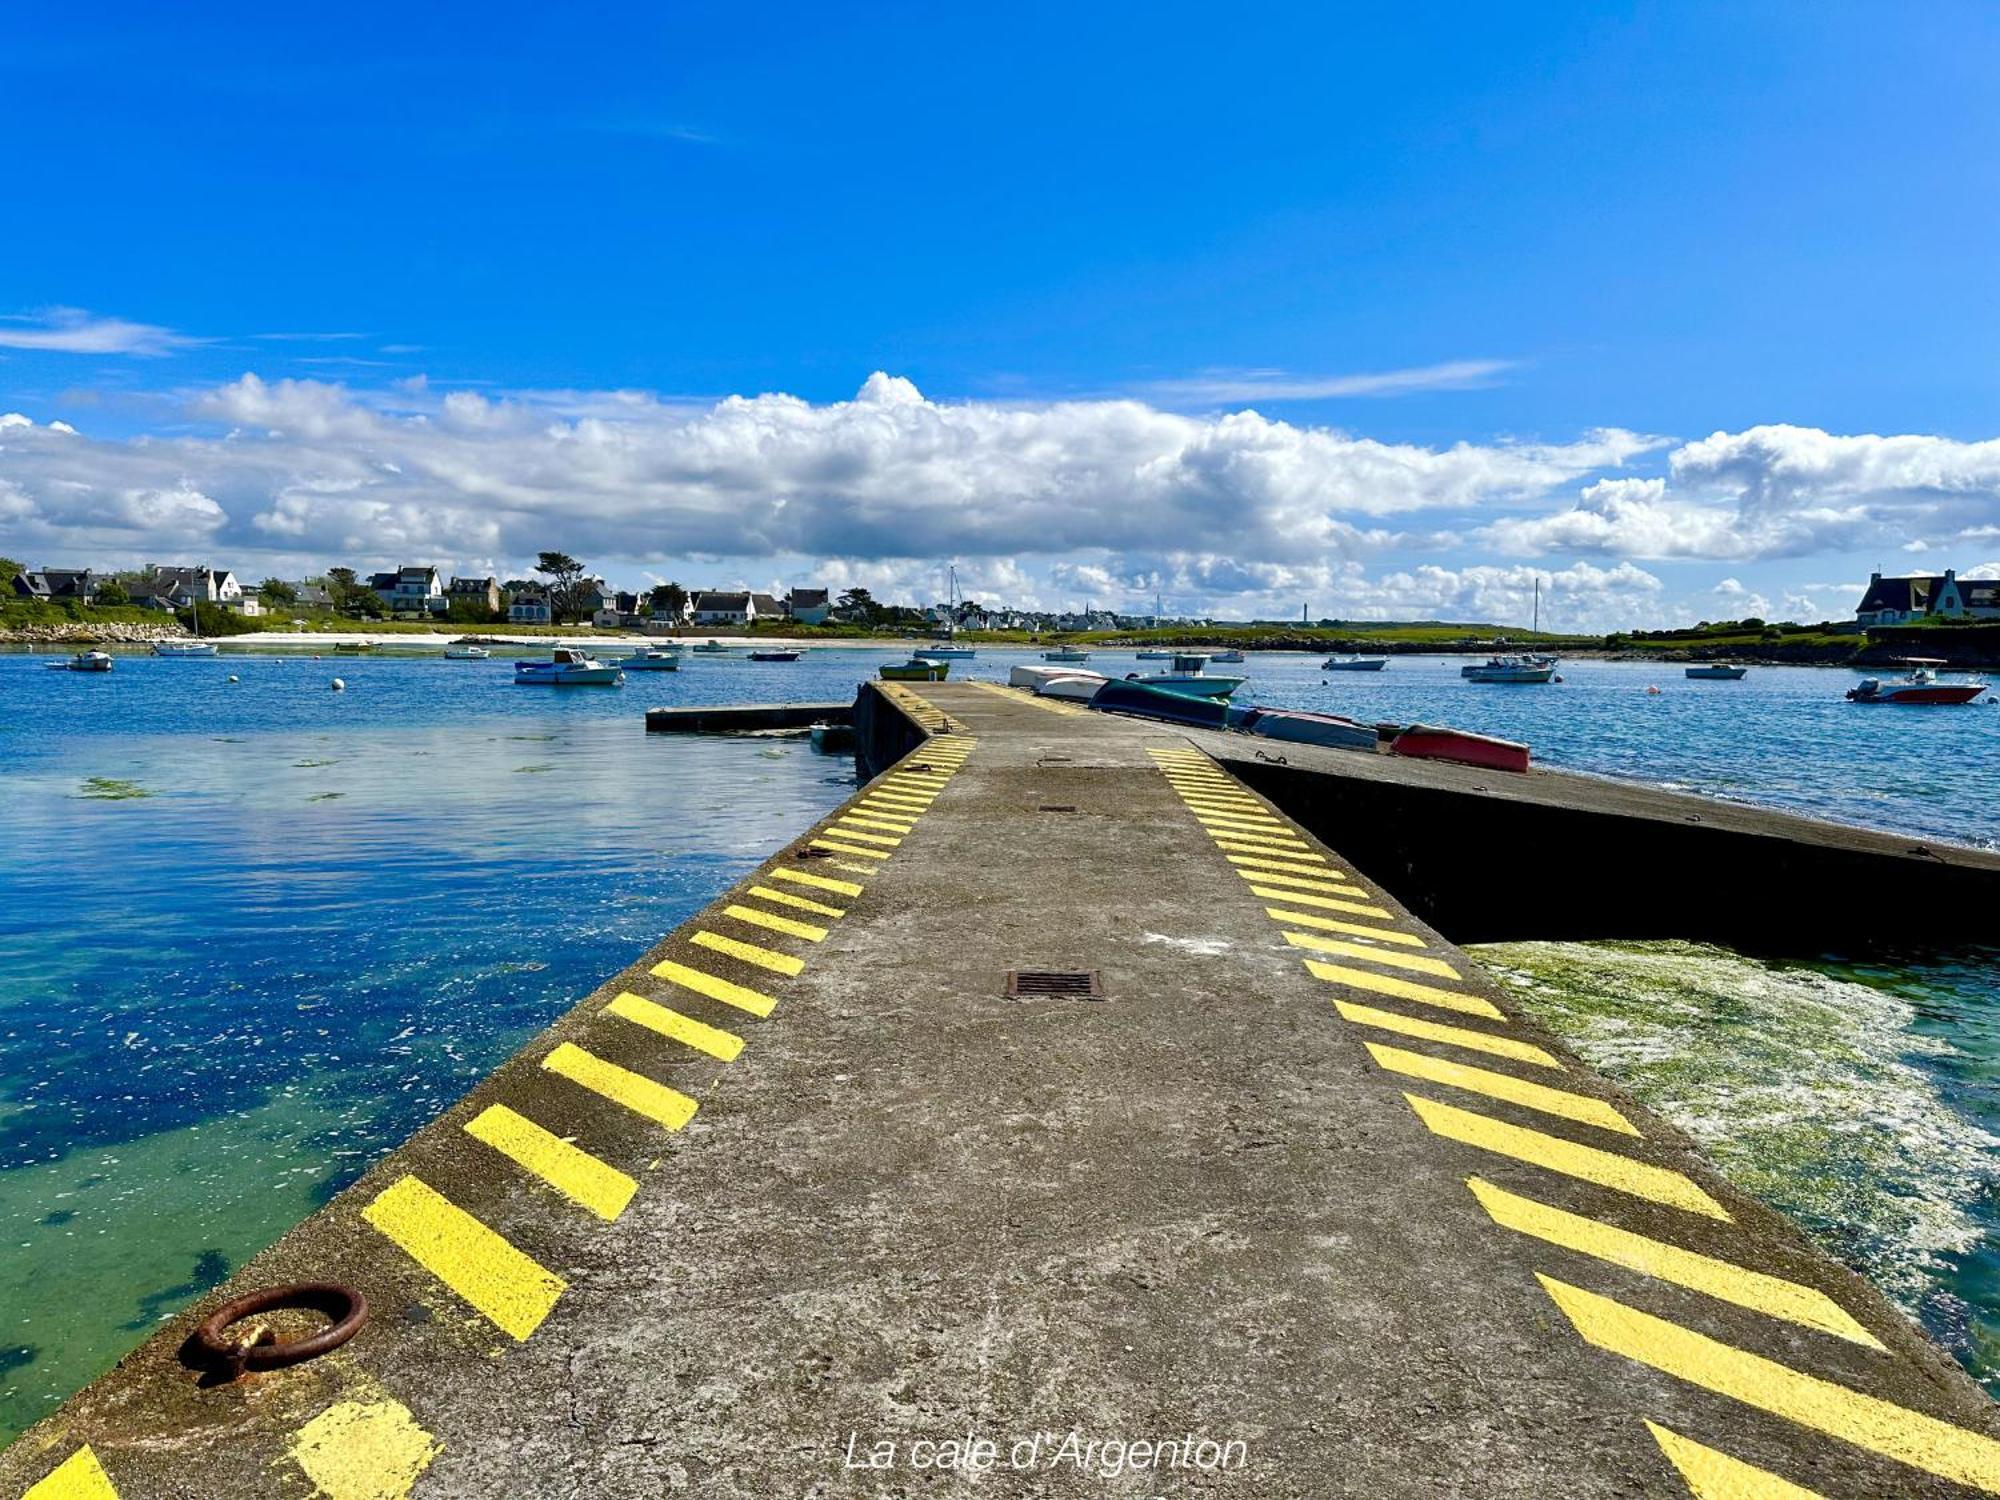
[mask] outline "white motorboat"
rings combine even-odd
[[[712,638],[708,641],[696,645],[691,648],[696,654],[729,654],[734,648]]]
[[[163,640],[152,643],[152,652],[157,656],[173,658],[200,658],[213,657],[218,654],[218,646],[212,642],[197,640]]]
[[[1245,662],[1246,658],[1242,650],[1235,648],[1230,648],[1213,654],[1210,658],[1211,662],[1218,663],[1240,664]]]
[[[971,659],[976,657],[976,648],[943,645],[919,648],[913,651],[913,656],[922,659],[947,660]]]
[[[1716,663],[1689,665],[1685,670],[1684,677],[1691,680],[1740,680],[1747,675],[1747,667]]]
[[[1321,671],[1379,671],[1384,669],[1388,663],[1387,656],[1365,656],[1353,655],[1332,657],[1322,663]]]
[[[453,644],[446,647],[443,654],[445,660],[489,660],[490,652],[485,648],[477,645],[465,644]]]
[[[1073,647],[1063,647],[1043,652],[1042,659],[1054,663],[1081,663],[1089,660],[1090,652]]]
[[[1470,664],[1461,668],[1461,676],[1472,682],[1486,683],[1546,684],[1554,679],[1557,662],[1554,658],[1533,656],[1496,656],[1481,664]]]
[[[678,671],[681,657],[676,649],[652,647],[640,650],[616,663],[619,668],[624,670],[659,671]]]
[[[580,649],[558,646],[548,662],[521,661],[515,664],[515,680],[517,684],[566,686],[579,685],[623,685],[623,672],[616,666],[597,662]]]
[[[1170,670],[1126,674],[1125,680],[1186,695],[1213,698],[1228,698],[1247,678],[1233,675],[1211,675],[1206,672],[1207,656],[1200,653],[1174,653]]]
[[[1109,679],[1101,675],[1089,673],[1078,673],[1052,678],[1035,688],[1038,695],[1062,700],[1087,703],[1093,700]]]
[[[1138,660],[1172,660],[1176,657],[1177,653],[1171,650],[1150,648],[1138,650],[1135,654]]]
[[[65,661],[53,661],[44,664],[51,670],[65,670],[75,672],[107,672],[113,669],[113,658],[106,652],[91,650],[80,653]]]

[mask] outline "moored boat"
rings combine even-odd
[[[1165,649],[1150,648],[1138,650],[1135,654],[1138,660],[1172,660],[1176,655],[1176,651]]]
[[[491,654],[485,647],[469,644],[452,644],[445,647],[443,655],[445,660],[488,660]]]
[[[1061,647],[1042,653],[1042,660],[1054,663],[1081,663],[1089,660],[1090,653],[1074,647]]]
[[[1684,678],[1691,680],[1740,680],[1747,675],[1747,667],[1718,663],[1708,663],[1687,666],[1684,672]]]
[[[1926,706],[1955,705],[1973,702],[1988,689],[1986,682],[1948,683],[1940,681],[1937,669],[1945,664],[1941,659],[1909,658],[1906,663],[1912,668],[1906,677],[1886,682],[1877,678],[1868,678],[1844,695],[1850,701],[1860,703],[1885,703]]]
[[[598,662],[578,648],[557,647],[548,662],[521,661],[515,664],[515,682],[520,685],[574,686],[579,685],[623,685],[623,672],[616,666]]]
[[[1482,683],[1505,683],[1546,684],[1554,679],[1557,663],[1554,658],[1534,656],[1496,656],[1481,664],[1471,664],[1461,668],[1461,676],[1470,681]]]
[[[798,661],[803,653],[798,650],[766,650],[749,652],[749,659],[754,662],[768,662],[781,663]]]
[[[733,649],[716,639],[712,639],[692,647],[693,652],[701,654],[727,654]]]
[[[677,650],[665,648],[644,648],[617,662],[616,666],[622,670],[663,671],[677,671],[680,664],[680,657]]]
[[[976,658],[976,648],[943,645],[919,648],[913,654],[917,657],[944,661]]]
[[[1412,724],[1395,731],[1388,746],[1391,753],[1414,758],[1435,759],[1512,772],[1527,772],[1532,754],[1528,745],[1455,729]]]
[[[1379,671],[1384,669],[1388,663],[1387,656],[1371,656],[1350,655],[1331,657],[1322,663],[1321,671]]]
[[[152,643],[152,650],[155,655],[172,658],[200,658],[213,657],[218,654],[218,646],[212,642],[196,640],[163,640]]]
[[[1245,677],[1224,674],[1210,675],[1206,671],[1207,656],[1197,653],[1178,653],[1173,656],[1171,670],[1127,674],[1126,680],[1189,695],[1213,698],[1226,698],[1245,682]]]
[[[1340,716],[1304,710],[1253,708],[1244,714],[1237,727],[1253,735],[1295,743],[1374,752],[1379,747],[1379,736],[1375,727]]]
[[[113,658],[106,652],[90,650],[78,654],[64,661],[53,661],[45,664],[49,669],[77,672],[107,672],[113,669]]]
[[[1244,654],[1240,649],[1230,648],[1213,654],[1210,659],[1213,662],[1236,664],[1244,663],[1246,659]]]
[[[348,655],[371,654],[377,649],[373,642],[337,642],[332,646],[333,653],[341,655]]]
[[[908,662],[883,664],[879,669],[880,679],[890,681],[921,681],[932,682],[945,680],[949,671],[949,662],[928,660],[921,657],[914,657]]]

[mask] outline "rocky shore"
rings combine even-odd
[[[93,645],[148,644],[157,640],[186,638],[189,632],[175,624],[159,624],[103,623],[71,621],[41,625],[26,626],[0,631],[0,642],[12,644],[47,645]]]

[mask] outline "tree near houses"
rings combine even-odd
[[[540,552],[534,571],[546,578],[552,618],[556,623],[575,619],[579,613],[578,600],[585,574],[584,564],[565,553],[556,551]]]
[[[358,580],[352,568],[340,567],[329,569],[327,575],[327,588],[335,613],[379,619],[386,613],[386,606],[379,595]]]
[[[0,586],[11,586],[12,580],[28,571],[25,565],[11,558],[0,557]]]
[[[675,581],[654,586],[649,595],[649,602],[653,610],[678,619],[688,599],[687,591]]]
[[[130,595],[122,583],[115,579],[110,579],[99,585],[96,590],[93,602],[99,607],[121,607],[131,604]]]
[[[839,596],[838,607],[844,614],[862,623],[873,624],[882,615],[882,608],[867,589],[856,587],[845,591]]]
[[[266,578],[259,586],[260,595],[267,602],[277,604],[296,604],[298,596],[296,590],[291,584],[276,578]]]

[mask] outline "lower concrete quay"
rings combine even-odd
[[[1883,1497],[2000,1494],[2000,1425],[1986,1396],[1877,1293],[1712,1173],[1681,1135],[1591,1072],[1343,854],[1337,818],[1306,831],[1185,735],[977,683],[864,691],[873,742],[910,746],[849,803],[593,994],[404,1147],[0,1457],[0,1496],[135,1497],[899,1496],[953,1492],[1045,1496]],[[308,1361],[231,1380],[188,1352],[197,1324],[237,1295],[298,1282],[338,1283],[364,1294],[370,1315],[349,1341]],[[1506,864],[1472,841],[1458,856],[1503,883]],[[324,1321],[266,1314],[281,1340]]]

